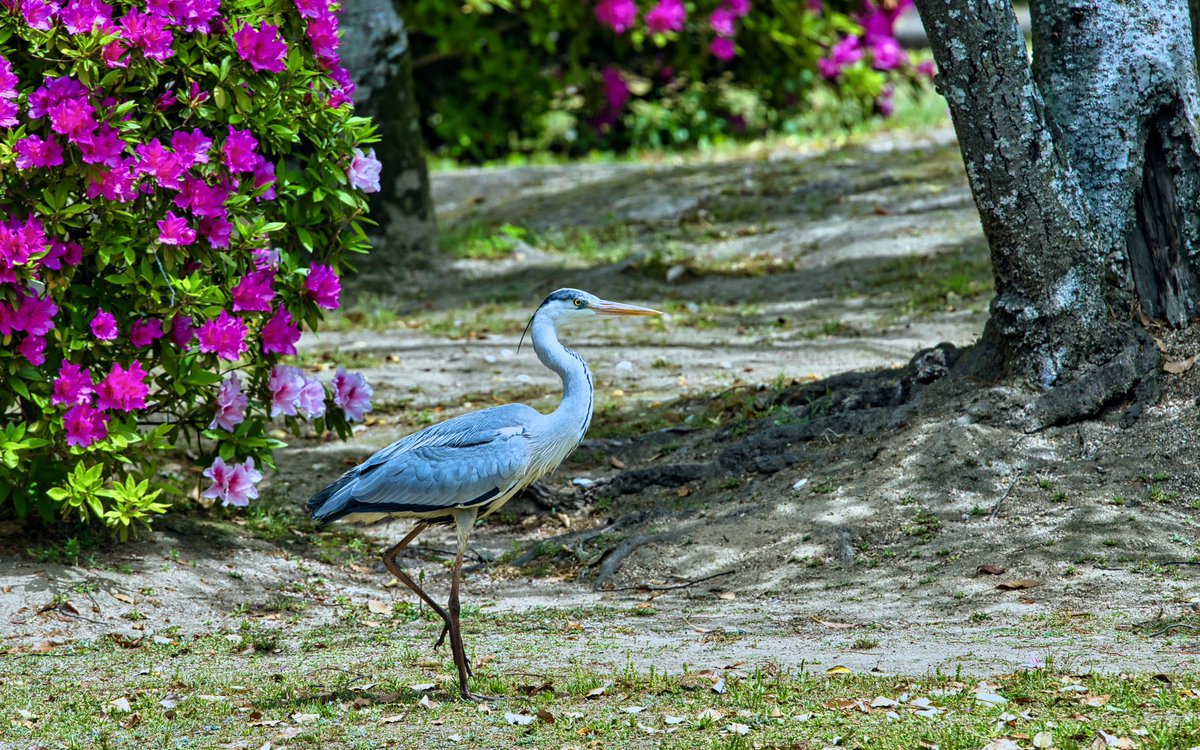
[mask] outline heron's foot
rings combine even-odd
[[[445,641],[449,633],[450,629],[448,624],[444,624],[440,635],[433,647],[435,651],[441,647]]]
[[[480,703],[496,701],[501,699],[501,696],[489,696],[475,693],[466,689],[461,689],[461,697],[465,700],[476,703]]]

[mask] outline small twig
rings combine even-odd
[[[1166,633],[1172,630],[1181,628],[1193,630],[1200,630],[1200,626],[1183,623],[1173,623],[1147,636],[1149,638],[1153,638]]]
[[[993,507],[989,515],[989,521],[995,518],[1002,505],[1023,476],[1023,472],[1018,472],[1016,477],[1012,481],[1004,493]]]
[[[722,572],[683,582],[678,584],[664,585],[640,584],[640,585],[609,588],[602,589],[605,591],[625,591],[632,590],[655,591],[665,591],[685,588],[717,578],[732,574],[737,571],[731,570],[727,570]]]
[[[1192,560],[1187,561],[1169,561],[1157,563],[1158,565],[1162,565],[1166,566],[1171,565],[1200,565],[1200,561]]]
[[[624,540],[603,557],[596,579],[593,585],[593,590],[597,591],[602,590],[603,585],[617,570],[625,559],[634,551],[643,545],[674,536],[669,531],[651,534],[642,534]]]

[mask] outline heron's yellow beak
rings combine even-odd
[[[662,312],[649,308],[612,302],[603,301],[590,306],[598,315],[629,316],[653,316],[662,315]]]

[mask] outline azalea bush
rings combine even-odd
[[[101,519],[121,534],[165,509],[168,496],[195,488],[206,498],[241,506],[257,496],[263,468],[271,467],[277,427],[342,434],[370,408],[371,388],[360,375],[339,370],[329,378],[309,373],[293,362],[303,326],[315,330],[325,312],[337,308],[347,253],[364,252],[365,192],[378,190],[379,164],[364,147],[374,136],[370,121],[352,114],[352,85],[338,58],[338,7],[323,0],[0,0],[0,421],[0,514]],[[200,461],[203,479],[186,471],[172,477],[158,470],[167,453]]]
[[[490,159],[514,152],[550,149],[565,152],[636,147],[693,146],[721,138],[762,134],[805,110],[816,87],[827,87],[855,105],[846,109],[863,117],[891,114],[893,81],[919,79],[932,71],[915,65],[893,36],[895,21],[912,0],[507,0],[417,0],[403,10],[411,41],[416,92],[425,120],[427,142],[438,152],[457,159]]]

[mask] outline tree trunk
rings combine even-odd
[[[1200,295],[1194,263],[1200,247],[1200,170],[1195,123],[1197,108],[1195,54],[1185,0],[1124,3],[1114,0],[1044,0],[1031,4],[1034,55],[1032,67],[1010,3],[999,0],[916,0],[939,67],[938,87],[949,103],[972,189],[992,254],[997,291],[986,332],[970,362],[978,373],[1022,379],[1048,391],[1031,415],[1039,426],[1089,414],[1154,376],[1159,358],[1133,312],[1139,304],[1144,315],[1182,327],[1200,311]]]
[[[397,7],[399,0],[356,0],[344,5],[342,53],[343,61],[358,86],[355,96],[356,112],[373,117],[378,126],[380,140],[374,147],[382,164],[381,191],[371,197],[371,217],[380,225],[373,234],[375,251],[359,265],[376,273],[424,261],[436,250],[435,220],[412,74],[412,57],[404,24]]]

